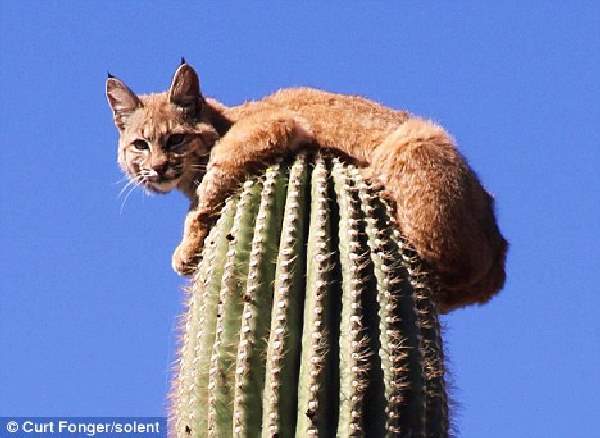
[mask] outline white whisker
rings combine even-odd
[[[118,180],[114,182],[115,185],[120,184],[130,179],[129,178],[126,174],[125,176],[124,176]]]
[[[124,198],[122,204],[121,202],[120,215],[122,215],[124,208],[129,197],[134,190],[135,192],[135,188],[139,186],[138,185],[137,183],[130,186],[131,188],[127,193]]]
[[[139,184],[143,181],[143,177],[138,175],[134,178],[130,178],[129,180],[120,191],[118,195],[117,194],[117,198],[120,198],[123,194],[130,186]]]
[[[129,180],[123,187],[120,191],[117,196],[117,200],[118,199],[122,196],[122,194],[132,185],[136,183],[132,180]]]

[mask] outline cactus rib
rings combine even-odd
[[[331,352],[328,347],[331,341],[330,324],[331,301],[333,297],[331,290],[331,276],[334,263],[330,238],[331,220],[329,208],[327,172],[323,158],[320,154],[316,159],[315,167],[312,173],[311,194],[311,212],[309,230],[307,248],[307,277],[302,346],[302,355],[298,388],[298,415],[296,435],[310,437],[329,436],[336,431],[329,425],[331,405],[333,401],[328,387],[331,379]]]
[[[340,212],[339,237],[339,255],[342,272],[342,310],[340,326],[340,398],[338,436],[364,436],[363,419],[363,395],[367,385],[366,376],[369,371],[369,357],[368,343],[364,331],[362,300],[364,291],[363,273],[360,266],[364,264],[363,251],[359,238],[359,216],[360,208],[352,195],[352,183],[347,176],[345,167],[338,159],[334,159],[333,172],[334,185]]]
[[[377,280],[377,293],[379,305],[380,337],[381,345],[380,354],[385,383],[386,415],[386,429],[389,434],[399,434],[403,430],[423,430],[425,415],[423,396],[424,386],[421,377],[421,359],[419,347],[419,332],[414,330],[417,321],[417,311],[412,290],[407,284],[406,273],[399,264],[399,248],[390,241],[390,226],[381,226],[386,210],[376,192],[364,180],[356,168],[350,167],[351,174],[358,183],[362,209],[365,215],[367,239],[374,266],[374,274]]]
[[[262,393],[264,388],[265,372],[264,359],[267,344],[265,340],[268,335],[270,324],[270,310],[272,306],[271,288],[275,277],[275,261],[271,255],[279,246],[280,231],[283,217],[283,204],[285,192],[285,175],[279,163],[266,169],[259,209],[256,218],[256,223],[250,256],[247,289],[244,293],[244,305],[242,313],[242,323],[236,364],[234,410],[234,436],[259,436],[262,426]]]
[[[173,396],[174,410],[178,412],[175,428],[179,435],[189,431],[188,435],[200,436],[199,431],[207,429],[208,374],[210,354],[215,336],[217,299],[224,265],[228,241],[219,237],[230,232],[238,199],[236,195],[227,201],[219,219],[207,238],[200,268],[192,283],[187,306],[183,343],[180,353],[178,376],[176,383],[176,391]]]
[[[222,281],[217,312],[216,336],[212,352],[209,374],[208,424],[209,436],[223,437],[232,435],[232,415],[233,411],[235,359],[238,347],[243,303],[243,292],[246,286],[248,270],[248,259],[260,193],[261,185],[256,179],[250,179],[244,184],[229,236],[229,244]]]
[[[422,357],[421,374],[425,383],[424,392],[424,403],[425,407],[423,435],[427,437],[441,437],[448,436],[449,432],[448,398],[446,393],[444,375],[445,377],[444,357],[438,309],[433,297],[437,287],[436,278],[425,270],[421,261],[414,250],[407,242],[393,223],[393,209],[390,204],[386,202],[386,209],[390,219],[388,228],[392,231],[392,240],[400,249],[402,260],[402,265],[406,271],[406,276],[409,280],[414,298],[416,310],[419,318],[416,322],[420,332],[420,342],[419,349]]]
[[[304,298],[304,235],[305,231],[303,215],[306,199],[305,192],[307,184],[308,170],[305,153],[301,153],[293,164],[290,172],[288,192],[285,205],[283,225],[277,262],[271,325],[267,354],[266,386],[263,401],[263,437],[293,436],[295,428],[297,403],[296,392],[298,374],[300,333],[302,325],[302,305]]]

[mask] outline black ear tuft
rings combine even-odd
[[[186,62],[186,61],[184,57],[182,55],[180,62],[180,66],[181,66],[187,63]]]
[[[115,79],[116,77],[109,72],[107,70],[107,78],[110,79]]]

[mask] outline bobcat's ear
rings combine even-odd
[[[120,80],[113,76],[109,72],[106,84],[106,94],[108,101],[113,113],[113,118],[118,129],[122,131],[125,127],[126,121],[134,110],[142,106],[141,102],[137,96]]]
[[[170,102],[180,108],[186,113],[192,116],[200,110],[202,102],[202,96],[200,92],[198,76],[193,68],[182,59],[182,63],[175,72],[168,94]]]

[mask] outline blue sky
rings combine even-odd
[[[600,398],[599,247],[600,87],[600,5],[596,2],[491,2],[367,4],[331,3],[207,3],[201,7],[169,2],[53,2],[3,1],[0,6],[1,164],[0,341],[0,415],[141,415],[164,415],[170,367],[176,346],[176,319],[182,308],[182,280],[170,270],[170,254],[180,238],[186,202],[180,194],[149,197],[134,192],[122,210],[117,181],[122,177],[115,161],[117,136],[104,95],[105,74],[108,69],[140,93],[165,89],[182,54],[198,69],[204,93],[230,104],[260,97],[282,86],[306,85],[367,96],[390,106],[404,108],[440,122],[456,137],[462,151],[496,198],[500,225],[511,244],[508,260],[508,281],[503,292],[487,306],[462,310],[445,317],[446,343],[459,408],[455,420],[461,437],[584,437],[596,428]]]

